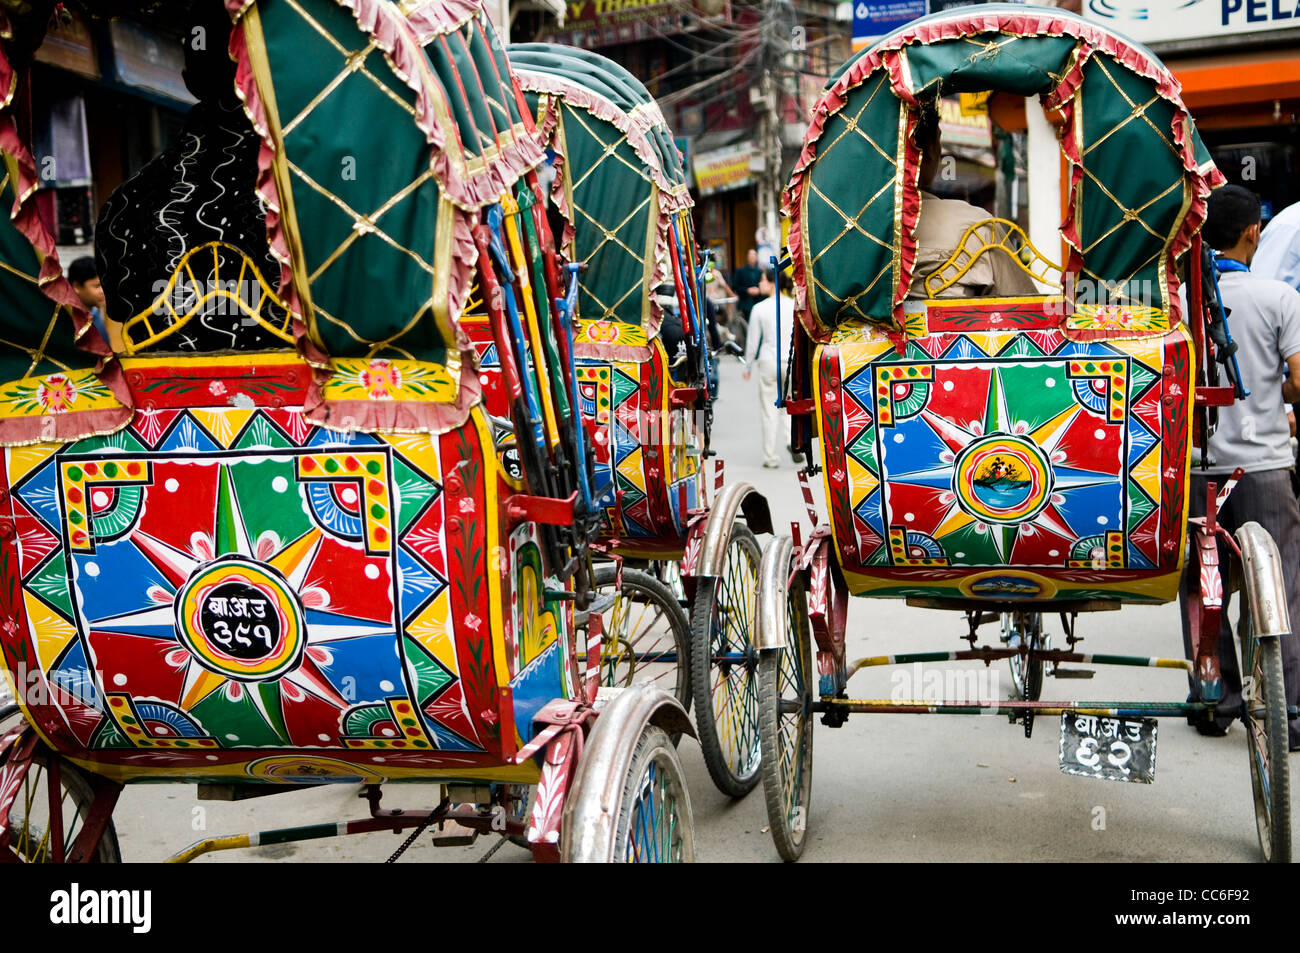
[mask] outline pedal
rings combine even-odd
[[[475,843],[478,836],[477,830],[463,827],[454,820],[448,820],[432,833],[432,845],[437,848],[470,846]]]
[[[1050,674],[1057,678],[1072,679],[1089,679],[1093,678],[1095,674],[1095,670],[1083,669],[1062,669],[1058,668]]]

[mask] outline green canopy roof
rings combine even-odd
[[[426,389],[406,408],[400,400],[341,409],[329,422],[350,429],[436,430],[459,423],[480,394],[472,349],[458,322],[478,266],[473,230],[482,209],[510,193],[520,178],[544,160],[544,149],[511,77],[504,50],[477,0],[250,0],[225,4],[235,24],[229,49],[238,69],[235,85],[261,146],[256,181],[250,181],[266,207],[267,242],[281,273],[267,276],[290,313],[299,350],[319,371],[308,410],[330,399],[320,389],[345,362],[406,361],[437,366],[440,386]],[[111,430],[129,420],[130,393],[57,264],[52,241],[34,213],[35,167],[12,110],[18,82],[53,8],[50,0],[0,0],[0,196],[12,212],[0,227],[0,286],[7,306],[0,315],[0,444],[35,439],[39,407],[18,427],[16,405],[5,405],[5,381],[31,391],[40,384],[19,378],[61,373],[83,383],[72,390],[109,415],[45,429],[58,437]],[[79,0],[78,6],[95,15],[130,15],[175,27],[183,20],[173,3]]]
[[[1117,300],[1176,309],[1175,259],[1186,250],[1204,218],[1205,195],[1220,180],[1180,98],[1178,83],[1150,52],[1091,22],[1061,11],[1007,4],[991,4],[957,9],[917,20],[856,55],[833,76],[816,108],[783,203],[792,220],[791,239],[800,309],[809,332],[822,339],[841,322],[858,319],[898,327],[915,257],[919,151],[913,136],[916,105],[939,95],[988,90],[1037,97],[1066,118],[1062,148],[1071,165],[1070,211],[1061,231],[1071,250],[1063,281],[1073,294],[1102,287]]]
[[[644,86],[617,63],[589,51],[542,44],[523,44],[509,47],[510,62],[543,136],[559,158],[552,193],[567,221],[563,244],[567,257],[589,265],[580,282],[579,312],[584,321],[612,322],[630,330],[619,339],[641,345],[656,334],[662,314],[651,293],[657,285],[674,283],[670,229],[676,220],[680,240],[688,246],[692,241],[688,211],[692,205],[685,168],[662,114]]]

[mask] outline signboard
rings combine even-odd
[[[692,161],[699,194],[705,196],[747,186],[754,181],[749,164],[755,151],[751,143],[744,143],[696,155]]]
[[[940,130],[944,146],[962,146],[974,148],[986,148],[992,145],[991,125],[987,113],[971,115],[966,114],[958,100],[944,98],[939,101]]]
[[[115,78],[124,85],[139,87],[181,103],[192,104],[196,101],[183,84],[184,52],[180,41],[156,33],[127,21],[112,21],[109,25],[113,54]]]
[[[1291,28],[1300,29],[1300,5],[1294,0],[1083,0],[1083,13],[1085,17],[1142,43],[1181,40]]]
[[[854,0],[853,15],[853,49],[857,51],[864,48],[877,39],[886,35],[929,12],[927,0]]]
[[[564,25],[542,30],[542,39],[563,44],[592,48],[639,41],[675,34],[692,32],[710,24],[729,23],[731,19],[730,0],[568,0]]]
[[[59,21],[47,32],[44,42],[35,54],[36,61],[69,70],[92,80],[100,79],[99,65],[91,25],[82,15],[73,13],[67,22]]]

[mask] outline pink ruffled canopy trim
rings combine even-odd
[[[406,18],[414,31],[418,42],[423,46],[436,35],[444,35],[460,29],[467,22],[481,13],[482,9],[480,0],[425,0],[407,11]]]
[[[481,8],[470,0],[446,0],[436,3],[427,3],[413,11],[414,21],[403,15],[398,6],[385,0],[336,0],[351,12],[360,29],[375,42],[396,76],[415,94],[415,121],[433,150],[432,168],[442,193],[454,204],[472,214],[497,201],[527,171],[541,163],[545,155],[526,124],[522,130],[510,128],[496,130],[498,153],[476,170],[469,170],[461,159],[465,153],[454,124],[446,130],[439,123],[435,100],[442,100],[442,114],[448,113],[445,97],[423,51],[422,37],[427,42],[462,26],[476,14],[489,43],[496,43],[492,28]],[[238,20],[253,0],[227,0],[227,10]],[[241,66],[246,63],[246,49],[240,59]]]
[[[802,199],[810,170],[817,157],[817,145],[828,121],[844,107],[851,91],[884,66],[896,97],[911,105],[916,101],[896,60],[897,51],[916,42],[926,44],[983,33],[999,32],[1011,36],[1072,36],[1079,40],[1068,71],[1055,88],[1040,97],[1044,107],[1070,114],[1088,57],[1100,50],[1132,71],[1155,82],[1158,94],[1179,109],[1173,124],[1175,141],[1194,194],[1188,211],[1168,249],[1170,263],[1185,251],[1204,221],[1208,192],[1225,181],[1218,169],[1201,170],[1193,151],[1190,117],[1181,100],[1181,87],[1176,78],[1153,57],[1098,25],[1057,11],[985,12],[965,6],[948,18],[923,24],[872,47],[856,59],[816,104],[791,181],[781,196],[783,213],[791,218],[790,243],[796,284],[796,308],[805,327],[815,340],[828,341],[831,329],[818,323],[809,306],[802,229]],[[1072,208],[1060,229],[1071,249],[1064,275],[1078,274],[1083,263]],[[1081,187],[1082,169],[1078,146],[1071,135],[1062,138],[1063,148],[1071,164],[1071,196]],[[893,317],[901,321],[902,301],[910,284],[912,262],[905,262],[895,292]],[[1177,279],[1174,267],[1167,268],[1170,310],[1177,313]],[[912,200],[919,201],[916,184],[909,175],[904,182],[904,217]],[[907,227],[900,237],[903,251],[914,242]]]
[[[643,164],[646,176],[658,186],[664,198],[661,204],[665,211],[676,211],[692,208],[694,204],[685,185],[670,182],[663,170],[657,153],[648,136],[649,131],[664,120],[657,107],[640,106],[629,115],[608,99],[575,81],[549,73],[535,72],[516,67],[513,71],[519,85],[525,91],[560,98],[571,105],[586,110],[599,119],[612,125],[625,136],[629,144]],[[548,117],[547,125],[553,130],[553,121]]]

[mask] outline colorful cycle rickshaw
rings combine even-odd
[[[710,346],[703,294],[704,271],[693,236],[686,169],[659,108],[639,80],[608,58],[580,49],[542,44],[511,45],[511,68],[552,156],[550,191],[561,255],[577,282],[572,303],[578,414],[596,454],[592,494],[604,519],[597,549],[613,560],[595,569],[597,600],[590,611],[603,614],[602,681],[606,686],[647,682],[664,687],[686,706],[695,700],[698,735],[711,775],[719,788],[737,797],[757,784],[759,751],[750,611],[760,552],[755,533],[771,533],[767,503],[749,484],[724,485],[721,461],[716,462],[712,489],[706,477],[712,411]],[[471,330],[485,368],[494,367],[493,345],[483,316]],[[504,396],[491,373],[485,377],[489,409],[499,412]]]
[[[1206,518],[1188,519],[1189,471],[1205,441],[1215,408],[1232,402],[1234,387],[1219,384],[1227,334],[1213,299],[1212,265],[1199,237],[1210,189],[1222,183],[1181,101],[1177,82],[1148,50],[1066,12],[1013,5],[979,5],[917,19],[849,60],[823,91],[785,196],[798,323],[785,390],[796,446],[810,452],[815,438],[829,519],[807,534],[776,539],[764,552],[758,606],[760,715],[766,800],[775,841],[782,858],[796,859],[805,843],[811,782],[813,718],[838,727],[852,713],[1002,713],[1032,732],[1035,717],[1060,715],[1062,770],[1118,780],[1151,780],[1155,718],[1211,715],[1223,693],[1216,651],[1225,575],[1216,555],[1216,536],[1227,537],[1243,589],[1242,671],[1256,686],[1244,705],[1259,838],[1266,859],[1290,859],[1287,723],[1279,640],[1290,632],[1277,549],[1256,523],[1231,538],[1213,516],[1233,481],[1209,495]],[[1059,279],[1011,222],[967,230],[950,259],[931,274],[917,273],[921,110],[938,95],[991,91],[1003,97],[1036,97],[1057,131],[1070,174],[1061,237],[1069,251]],[[966,613],[968,649],[852,660],[844,651],[848,596],[906,599],[908,604]],[[847,680],[868,665],[1014,659],[1018,696],[1008,701],[850,699]],[[1195,661],[1081,653],[1076,647],[1079,613],[1174,601],[1186,572]],[[1080,663],[1186,668],[1198,687],[1199,702],[1042,701],[1043,664]],[[949,291],[985,255],[1002,255],[1052,293],[976,299]],[[1059,612],[1066,645],[1049,647],[1040,620]],[[1008,645],[978,645],[980,625],[1002,622]],[[1178,265],[1185,267],[1191,302],[1181,314]]]
[[[122,322],[123,353],[111,352],[62,275],[52,239],[31,201],[38,175],[31,149],[29,60],[55,14],[53,2],[0,4],[0,234],[3,476],[0,480],[0,649],[22,713],[6,709],[0,734],[0,859],[21,861],[118,860],[111,810],[126,782],[194,782],[211,798],[243,797],[328,783],[363,784],[371,814],[355,821],[202,840],[172,858],[185,861],[211,850],[369,831],[458,826],[524,840],[539,860],[687,860],[694,854],[690,806],[671,735],[692,730],[681,703],[648,685],[599,692],[599,624],[578,625],[591,597],[589,546],[598,526],[587,437],[551,411],[577,399],[561,281],[537,174],[547,157],[487,17],[477,3],[280,0],[198,5],[83,2],[90,16],[132,16],[188,32],[187,79],[200,99],[181,141],[114,194],[103,215],[96,244],[111,319]],[[477,357],[463,320],[471,285],[482,287],[507,402],[501,420],[484,411]],[[441,802],[424,811],[381,808],[381,784],[406,780],[442,783]]]

